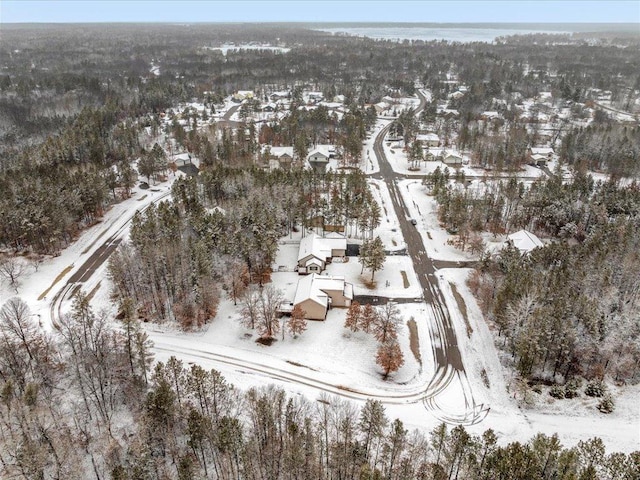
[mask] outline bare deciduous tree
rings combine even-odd
[[[361,307],[358,301],[353,301],[348,309],[346,318],[344,326],[354,332],[357,332],[360,328]]]
[[[400,313],[396,304],[392,302],[388,302],[383,307],[379,308],[376,316],[373,322],[373,329],[376,340],[382,343],[397,339],[397,327],[400,321]]]
[[[293,309],[290,317],[287,323],[287,326],[290,332],[295,338],[306,330],[307,326],[306,313],[298,304]]]
[[[11,287],[18,293],[21,279],[26,270],[25,265],[22,260],[15,257],[4,257],[0,259],[0,274]]]

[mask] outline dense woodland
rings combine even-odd
[[[506,131],[495,134],[475,120],[479,114],[516,94],[533,98],[539,91],[551,91],[559,100],[584,101],[589,88],[610,89],[614,104],[626,108],[634,90],[640,88],[640,56],[633,36],[596,44],[578,37],[551,44],[545,35],[525,44],[516,36],[497,43],[393,42],[339,36],[287,26],[192,25],[188,27],[174,25],[4,26],[0,55],[0,184],[5,195],[0,200],[0,243],[15,250],[54,253],[65,247],[81,228],[93,223],[117,196],[125,196],[133,181],[127,163],[142,156],[141,129],[157,125],[157,115],[183,101],[206,98],[213,102],[241,88],[266,93],[273,90],[306,86],[322,91],[329,98],[340,92],[351,112],[339,122],[324,115],[321,108],[310,114],[295,110],[283,123],[261,126],[262,139],[273,145],[291,144],[302,154],[316,143],[336,142],[344,151],[346,164],[356,157],[366,126],[371,124],[373,110],[365,108],[388,94],[413,94],[418,79],[433,93],[434,102],[445,101],[452,88],[446,81],[452,74],[469,89],[468,94],[448,106],[460,110],[460,119],[437,119],[438,133],[446,140],[454,128],[460,131],[459,144],[474,151],[477,164],[515,169],[524,162],[523,153],[527,139],[519,120],[500,108],[508,123]],[[569,163],[600,168],[621,175],[637,173],[638,158],[637,131],[603,126],[572,133],[565,142],[564,157]],[[220,140],[181,132],[173,135],[209,164],[219,161],[226,165],[252,162],[257,151],[252,135],[224,134]],[[289,47],[289,53],[246,50],[226,53],[205,48],[235,42],[256,42]],[[615,146],[603,152],[599,138]],[[160,67],[160,75],[151,74],[152,64]]]
[[[149,342],[137,322],[130,298],[122,301],[122,323],[115,329],[112,320],[90,310],[86,297],[80,294],[71,313],[62,318],[54,334],[44,334],[22,300],[13,298],[0,308],[0,372],[2,379],[0,410],[0,475],[4,478],[45,479],[207,479],[430,479],[582,479],[637,480],[640,469],[640,454],[607,453],[599,438],[580,442],[574,447],[564,447],[556,436],[537,435],[525,443],[504,443],[491,429],[476,437],[460,426],[451,429],[442,424],[429,433],[407,429],[400,420],[388,418],[381,403],[369,400],[361,408],[348,401],[320,394],[314,402],[273,387],[238,390],[217,371],[186,365],[173,357],[152,367]]]
[[[592,177],[579,174],[564,184],[557,176],[537,181],[526,187],[515,179],[489,182],[482,190],[467,188],[458,183],[449,183],[449,171],[437,171],[426,179],[428,189],[438,200],[440,219],[449,230],[456,232],[459,246],[483,254],[485,246],[480,233],[487,230],[495,235],[526,228],[544,237],[554,239],[553,243],[523,256],[516,248],[506,248],[496,255],[484,255],[470,283],[487,318],[495,324],[502,345],[512,356],[516,368],[524,378],[551,380],[563,384],[577,376],[600,380],[606,376],[616,381],[637,383],[640,378],[640,323],[640,278],[638,274],[640,267],[640,189],[637,183],[595,182]]]

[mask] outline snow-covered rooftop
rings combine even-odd
[[[333,236],[324,238],[313,233],[301,239],[298,257],[298,261],[303,260],[306,256],[312,255],[320,260],[324,261],[332,256],[332,250],[346,250],[347,242],[344,236],[337,237]]]
[[[353,298],[353,289],[352,285],[346,282],[344,277],[340,276],[332,276],[318,275],[314,273],[299,279],[293,303],[296,305],[304,301],[309,299],[323,306],[327,307],[329,295],[324,291],[342,291],[345,297],[351,299]]]
[[[521,254],[527,253],[536,248],[544,245],[538,237],[532,233],[525,230],[521,230],[512,234],[508,235],[508,240],[519,250]]]

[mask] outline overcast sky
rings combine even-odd
[[[640,0],[559,0],[427,1],[326,0],[232,1],[203,0],[199,1],[129,0],[72,0],[58,1],[0,0],[0,23],[38,22],[282,22],[289,21],[312,22],[533,22],[640,23]]]

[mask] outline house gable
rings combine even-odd
[[[298,283],[293,303],[294,307],[299,305],[306,313],[304,317],[309,319],[324,320],[326,316],[326,313],[331,306],[342,307],[349,307],[353,298],[353,288],[352,284],[345,282],[344,277],[338,277],[322,276],[314,273],[306,277],[301,278]]]

